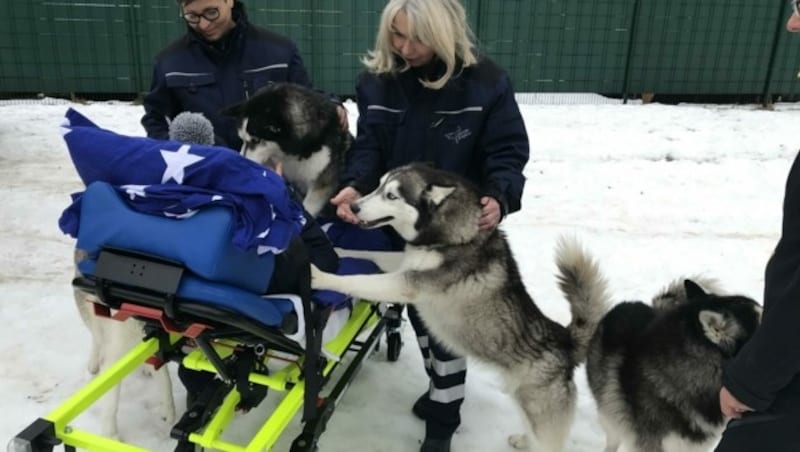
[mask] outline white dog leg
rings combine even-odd
[[[339,275],[323,272],[315,266],[311,265],[312,280],[311,285],[313,289],[327,289],[347,294],[351,296],[376,302],[417,303],[418,289],[407,282],[405,275],[401,273],[390,273],[363,275]]]
[[[340,248],[335,248],[336,253],[341,257],[348,257],[362,259],[370,261],[376,264],[383,272],[391,272],[399,269],[404,259],[404,253],[400,251],[377,251],[355,250]]]
[[[573,421],[576,401],[576,389],[574,383],[557,379],[549,384],[521,384],[513,394],[525,413],[534,437],[524,442],[519,435],[514,435],[508,439],[512,445],[518,444],[526,448],[533,446],[533,439],[538,443],[534,446],[536,451],[559,452],[564,450],[567,437]]]
[[[107,331],[108,343],[105,349],[106,355],[104,360],[106,365],[112,364],[124,354],[124,346],[126,342],[128,325],[119,323],[115,321],[102,319],[97,319],[102,323],[97,326]],[[101,430],[103,435],[115,439],[120,439],[119,435],[117,419],[122,381],[113,387],[105,397],[101,418]]]
[[[160,379],[160,384],[162,391],[163,401],[163,408],[162,419],[168,424],[173,424],[176,419],[176,412],[173,394],[172,382],[170,376],[168,366],[164,364],[156,373],[156,378]]]
[[[96,325],[103,330],[103,335],[108,339],[104,347],[104,354],[102,358],[106,366],[115,362],[141,341],[142,333],[140,322],[132,320],[121,322],[109,319],[97,318]],[[122,382],[112,388],[106,396],[105,404],[102,411],[102,433],[109,437],[119,439],[119,435],[117,419]]]
[[[117,415],[118,411],[121,385],[118,384],[107,394],[105,404],[102,411],[101,419],[101,431],[104,436],[114,439],[120,439],[117,422]]]
[[[516,434],[508,436],[508,443],[514,448],[518,450],[530,450],[530,446],[529,435],[525,434]]]
[[[73,289],[76,306],[82,320],[91,334],[91,347],[87,367],[89,373],[93,375],[97,374],[102,364],[103,346],[104,338],[103,329],[99,322],[103,321],[95,316],[92,309],[92,299],[94,296],[78,289]]]
[[[614,424],[605,416],[601,413],[598,418],[600,424],[606,435],[606,444],[604,452],[616,452],[621,444],[621,435],[617,428],[614,428]]]
[[[100,367],[102,364],[102,360],[101,358],[103,354],[102,344],[99,339],[100,333],[92,333],[92,345],[88,362],[87,367],[88,372],[92,375],[96,375],[99,371]]]
[[[316,217],[320,212],[328,201],[329,197],[327,193],[321,190],[312,187],[307,193],[303,200],[303,206],[312,216]]]

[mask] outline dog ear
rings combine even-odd
[[[686,294],[687,300],[692,300],[707,297],[708,294],[703,288],[693,281],[689,279],[684,279],[684,287]]]
[[[243,115],[244,111],[244,106],[245,102],[242,102],[223,108],[220,112],[222,115],[234,117],[239,117]]]
[[[428,184],[425,190],[425,196],[434,206],[438,206],[450,195],[455,191],[456,187],[454,186],[446,186],[440,185]]]
[[[710,310],[703,310],[698,313],[698,319],[701,325],[704,334],[710,341],[726,351],[730,351],[731,347],[735,345],[737,333],[740,329],[735,321],[727,313]]]

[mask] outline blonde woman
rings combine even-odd
[[[379,178],[385,171],[412,162],[429,162],[436,167],[465,176],[483,189],[481,228],[488,229],[496,227],[505,215],[519,210],[525,179],[522,172],[529,155],[529,143],[525,127],[507,74],[486,57],[477,53],[462,5],[456,0],[390,0],[383,11],[374,47],[363,60],[366,70],[359,78],[356,89],[359,111],[358,130],[343,180],[343,189],[331,200],[340,218],[351,223],[358,222],[349,207],[352,202],[375,188]],[[409,306],[409,317],[417,334],[430,382],[428,389],[413,406],[413,412],[426,421],[426,436],[421,448],[422,452],[449,451],[451,438],[460,421],[460,407],[463,401],[466,364],[464,358],[450,354],[426,329],[415,309]],[[402,250],[402,241],[398,238],[396,246]]]

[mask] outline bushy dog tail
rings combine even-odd
[[[607,281],[603,276],[597,263],[575,237],[560,237],[556,249],[556,263],[558,271],[557,279],[560,288],[571,307],[572,319],[567,328],[576,345],[576,362],[580,363],[585,360],[589,342],[598,324],[609,309],[611,298],[608,292]]]

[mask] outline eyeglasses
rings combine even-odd
[[[181,17],[189,24],[195,25],[200,24],[201,18],[205,18],[208,22],[212,22],[216,20],[220,17],[220,13],[219,8],[214,7],[205,9],[202,13],[198,14],[193,12],[189,12],[181,14]]]

